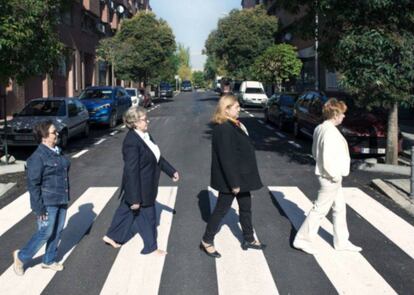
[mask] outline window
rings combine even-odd
[[[36,101],[32,101],[17,115],[20,116],[66,116],[65,101],[59,100],[38,100]]]
[[[68,111],[69,117],[73,117],[77,115],[78,114],[78,110],[77,107],[73,101],[69,101],[68,104]]]

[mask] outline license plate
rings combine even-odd
[[[26,141],[32,141],[34,139],[33,136],[27,135],[15,135],[15,140]]]

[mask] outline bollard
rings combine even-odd
[[[410,190],[410,196],[413,200],[414,198],[414,146],[412,146],[411,149],[411,173]]]

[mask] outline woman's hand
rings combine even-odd
[[[235,187],[237,188],[233,188],[232,191],[233,194],[236,195],[240,192],[240,187]]]
[[[180,179],[179,174],[178,172],[175,172],[172,178],[173,181],[175,182],[179,181],[179,177]]]
[[[132,204],[130,207],[131,210],[136,210],[140,208],[140,204]]]

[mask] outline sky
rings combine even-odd
[[[171,27],[175,35],[177,43],[181,43],[190,48],[191,59],[191,63],[193,70],[202,70],[206,57],[201,54],[205,41],[212,30],[216,29],[217,25],[218,19],[223,17],[233,9],[241,9],[241,0],[150,0],[150,4],[154,13],[159,17],[167,21]]]

